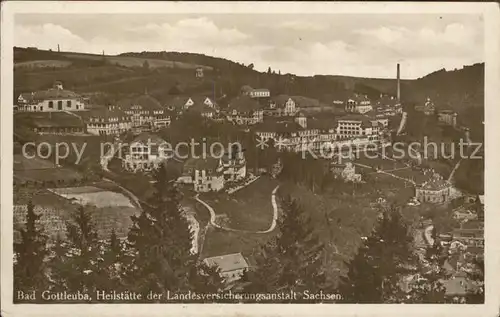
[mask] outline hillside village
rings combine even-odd
[[[113,93],[121,78],[93,86],[71,78],[85,58],[81,58],[71,66],[41,68],[23,59],[16,68],[14,114],[14,226],[23,227],[29,197],[42,212],[42,221],[50,226],[54,240],[65,226],[68,211],[79,205],[90,205],[101,218],[97,222],[100,238],[106,239],[114,232],[123,240],[127,234],[131,216],[139,214],[152,186],[151,172],[164,164],[183,194],[182,205],[193,230],[192,250],[208,263],[220,267],[222,275],[232,283],[253,265],[252,250],[272,235],[280,216],[279,196],[288,190],[305,200],[309,199],[313,206],[319,193],[336,201],[341,206],[349,204],[353,210],[370,210],[366,215],[344,215],[345,219],[360,219],[334,239],[337,252],[352,258],[378,216],[377,207],[399,203],[412,224],[416,249],[430,249],[436,236],[452,256],[444,265],[452,277],[446,281],[448,299],[463,302],[470,283],[465,274],[474,270],[472,263],[484,255],[484,198],[482,188],[463,188],[459,182],[462,177],[460,166],[472,163],[460,160],[400,158],[390,151],[381,152],[397,141],[408,142],[422,133],[442,143],[450,144],[461,138],[480,138],[477,122],[470,123],[463,106],[456,108],[435,95],[437,91],[420,89],[412,101],[406,101],[413,85],[422,85],[401,80],[399,64],[395,68],[395,78],[384,80],[385,91],[377,90],[368,80],[348,88],[339,84],[320,95],[302,94],[307,88],[295,89],[303,79],[271,72],[268,78],[281,78],[286,84],[271,85],[252,79],[238,87],[231,83],[233,73],[200,62],[177,61],[167,82],[161,82],[160,58],[150,58],[141,63],[137,61],[141,54],[128,54],[123,57],[107,57],[99,67],[114,67],[128,73],[127,66],[109,66],[124,58],[137,64],[130,71],[153,83],[133,88],[130,94]],[[230,147],[220,150],[218,159],[174,151],[165,144],[175,145],[190,138],[207,144],[239,142],[244,146],[241,152]],[[54,155],[58,142],[86,143],[85,153],[76,165],[73,153],[54,165]],[[47,153],[22,155],[21,148],[29,142],[48,144]],[[338,279],[345,269],[340,258],[331,258],[332,279]],[[317,226],[331,231],[335,225],[320,220]],[[74,53],[60,53],[61,60],[70,61]],[[343,155],[346,149],[356,149],[357,155],[349,157]],[[29,56],[29,49],[17,49],[18,56]],[[46,82],[32,84],[43,73]],[[101,152],[104,141],[109,145],[105,153]],[[58,52],[44,52],[50,59]],[[242,72],[254,73],[241,64]],[[376,159],[368,158],[367,153],[375,153]],[[324,156],[324,149],[330,149],[328,158]],[[85,64],[83,73],[93,68]],[[316,160],[312,154],[323,156]],[[438,235],[430,237],[433,229]]]

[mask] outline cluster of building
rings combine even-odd
[[[429,180],[420,185],[416,186],[415,190],[416,194],[415,196],[417,200],[423,203],[432,203],[436,204],[447,203],[451,200],[452,183],[447,180],[443,178],[440,174],[434,173]]]

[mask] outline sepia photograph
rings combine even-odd
[[[19,2],[2,3],[2,194],[1,198],[2,236],[2,316],[45,315],[162,314],[208,316],[283,316],[298,313],[309,316],[394,314],[402,308],[390,304],[417,304],[404,313],[419,316],[434,303],[425,315],[498,316],[500,309],[498,290],[500,265],[497,210],[498,167],[499,107],[499,4],[423,3],[371,3],[141,2]]]

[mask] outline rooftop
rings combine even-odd
[[[207,157],[205,158],[189,158],[186,162],[184,166],[184,169],[207,170],[214,170],[218,167],[219,163],[219,160],[212,157]]]
[[[431,178],[427,181],[420,185],[420,188],[426,190],[440,190],[451,186],[450,182],[444,179],[443,178],[440,174],[436,173],[434,173]]]
[[[32,101],[41,101],[55,99],[77,99],[81,96],[72,91],[61,89],[54,88],[50,88],[50,89],[42,91],[38,91],[29,93],[22,93],[21,96],[24,99],[29,102]]]
[[[162,139],[162,138],[155,134],[147,132],[143,132],[145,133],[142,133],[134,139],[132,143],[140,142],[144,144],[150,143],[155,145],[159,145],[165,143],[166,141]]]
[[[141,95],[141,96],[134,98],[130,98],[124,99],[118,102],[119,106],[120,106],[126,109],[130,108],[133,106],[138,105],[145,109],[150,110],[162,109],[162,107],[159,101],[153,97],[149,95]]]
[[[251,98],[248,96],[240,96],[233,98],[229,103],[228,107],[228,111],[231,111],[236,110],[241,113],[248,113],[257,110],[261,108],[260,104],[255,100]]]
[[[219,256],[212,257],[204,259],[205,263],[210,266],[216,266],[220,268],[221,272],[228,272],[236,270],[245,269],[249,267],[247,262],[240,252],[239,253],[231,254]]]
[[[35,127],[76,127],[80,128],[84,126],[84,124],[80,117],[64,112],[28,112],[26,113],[22,113],[16,114],[15,119],[23,122],[26,126]]]

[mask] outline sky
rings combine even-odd
[[[265,71],[269,67],[282,73],[292,73],[300,76],[323,75],[341,75],[380,78],[394,78],[396,71],[396,63],[401,63],[401,77],[408,79],[418,78],[442,68],[453,69],[484,61],[484,36],[482,15],[471,14],[301,14],[127,14],[17,14],[15,18],[14,45],[24,47],[35,46],[41,49],[57,49],[58,43],[63,51],[72,51],[92,53],[119,54],[125,52],[160,51],[171,51],[199,53],[254,65],[256,70]]]

